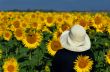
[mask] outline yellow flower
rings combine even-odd
[[[45,72],[50,72],[50,70],[49,66],[46,65],[45,68]]]
[[[52,13],[48,13],[46,14],[46,18],[45,22],[46,26],[51,27],[53,24],[54,26],[55,19],[53,14]]]
[[[46,32],[44,31],[51,33],[53,33],[46,27],[48,26],[43,26],[41,30],[42,32]]]
[[[102,21],[102,15],[98,13],[97,13],[94,18],[95,24],[97,24],[97,25],[101,23]]]
[[[31,27],[36,29],[37,30],[41,30],[43,26],[43,24],[42,24],[38,21],[32,21],[30,24]]]
[[[60,35],[61,37],[62,31],[59,29],[53,33],[53,39],[56,38],[60,40]]]
[[[73,22],[73,18],[72,13],[66,12],[64,12],[63,15],[65,23],[69,24],[70,26]]]
[[[4,31],[0,30],[0,38],[2,36],[3,32]]]
[[[12,33],[11,31],[6,30],[3,34],[3,38],[8,41],[11,39]]]
[[[104,17],[102,13],[96,13],[94,17],[93,16],[94,21],[93,25],[96,29],[97,32],[103,32],[104,30],[105,25],[107,24],[107,20],[105,16]]]
[[[15,36],[17,40],[22,40],[24,36],[24,33],[22,28],[19,28],[14,31],[14,36]]]
[[[19,66],[16,59],[14,58],[7,58],[9,59],[5,59],[5,61],[3,65],[3,68],[4,72],[19,72]]]
[[[58,50],[62,48],[60,41],[57,39],[52,39],[54,40],[50,41],[49,42],[47,45],[47,49],[50,55],[51,54],[53,57],[55,55]]]
[[[73,63],[75,63],[74,68],[77,72],[90,72],[91,68],[92,69],[93,62],[90,58],[89,60],[89,56],[81,56],[83,55],[79,56],[78,55],[77,60]]]
[[[37,33],[29,33],[25,35],[22,41],[26,48],[27,46],[29,50],[30,49],[34,49],[38,47],[36,46],[39,46],[42,39],[42,38],[41,34]]]
[[[30,28],[29,22],[28,21],[24,19],[25,20],[21,21],[21,28],[26,29],[26,28]]]
[[[63,32],[66,30],[68,30],[72,27],[68,24],[62,24],[61,27],[58,28]]]
[[[20,21],[19,20],[15,20],[14,22],[13,20],[13,24],[14,28],[19,28],[20,26]]]
[[[80,16],[82,17],[78,20],[80,25],[84,27],[86,30],[90,25],[92,23],[89,23],[91,18],[89,15],[83,15],[85,16]]]
[[[64,24],[64,19],[63,15],[59,13],[60,14],[56,14],[55,17],[55,22],[57,27],[62,26],[60,25]]]
[[[40,24],[45,24],[46,16],[46,14],[45,13],[41,13],[38,15],[38,19],[36,20],[38,20]]]
[[[106,26],[107,28],[106,29],[109,34],[110,34],[110,17],[109,20],[106,22],[108,22]]]
[[[2,50],[0,48],[0,60],[2,57]]]
[[[108,64],[110,64],[110,51],[109,49],[106,55],[105,54],[105,59]]]

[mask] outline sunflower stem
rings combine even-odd
[[[30,50],[29,56],[29,60],[31,60],[31,56],[32,58],[31,53],[31,52]]]
[[[18,53],[18,46],[16,49],[16,56]]]
[[[6,47],[6,58],[8,54],[7,49]]]

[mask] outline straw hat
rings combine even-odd
[[[63,32],[60,38],[60,40],[62,47],[63,47],[68,50],[72,51],[79,52],[85,51],[90,49],[91,45],[90,39],[88,35],[87,36],[86,32],[82,26],[78,25],[74,25],[71,29]]]

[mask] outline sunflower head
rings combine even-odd
[[[95,24],[99,24],[103,21],[102,20],[101,14],[96,14],[94,19],[95,23]]]
[[[12,35],[11,31],[8,31],[6,30],[3,35],[4,39],[8,41],[10,40]]]
[[[70,29],[70,25],[65,23],[66,24],[62,24],[61,29],[63,31]]]
[[[76,61],[74,62],[75,64],[74,69],[78,72],[90,72],[91,68],[92,69],[93,62],[90,58],[89,60],[89,56],[84,56],[80,55],[82,56],[78,56]]]
[[[110,51],[109,49],[106,55],[105,54],[105,59],[108,64],[110,64]]]
[[[18,66],[19,68],[19,65],[16,59],[14,58],[7,58],[9,59],[5,59],[3,67],[4,72],[18,72],[19,70]]]
[[[53,57],[57,51],[62,48],[60,41],[57,39],[53,39],[51,42],[50,40],[47,46],[47,49],[50,55],[51,54]]]
[[[81,19],[80,22],[81,26],[85,27],[87,23],[88,22],[84,19]]]
[[[0,48],[0,60],[2,57],[2,50]]]
[[[62,14],[56,14],[55,17],[55,22],[57,26],[62,26],[60,25],[64,24],[64,18]]]
[[[53,38],[61,39],[60,38],[60,37],[62,33],[62,32],[59,28],[55,33],[54,31]]]
[[[14,36],[15,36],[17,40],[22,40],[22,39],[24,35],[23,36],[24,33],[22,28],[19,28],[14,31]]]
[[[45,22],[46,26],[50,27],[54,24],[55,20],[55,19],[52,13],[47,13]]]
[[[23,40],[22,41],[26,48],[27,46],[30,50],[31,49],[37,48],[37,47],[40,43],[42,39],[42,38],[41,34],[40,34],[36,32],[37,33],[29,33],[25,34],[25,36]]]
[[[14,23],[13,24],[14,28],[19,28],[20,26],[20,21],[16,20],[12,22]]]

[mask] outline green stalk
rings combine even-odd
[[[33,59],[32,58],[31,53],[31,49],[29,55],[29,60]]]

